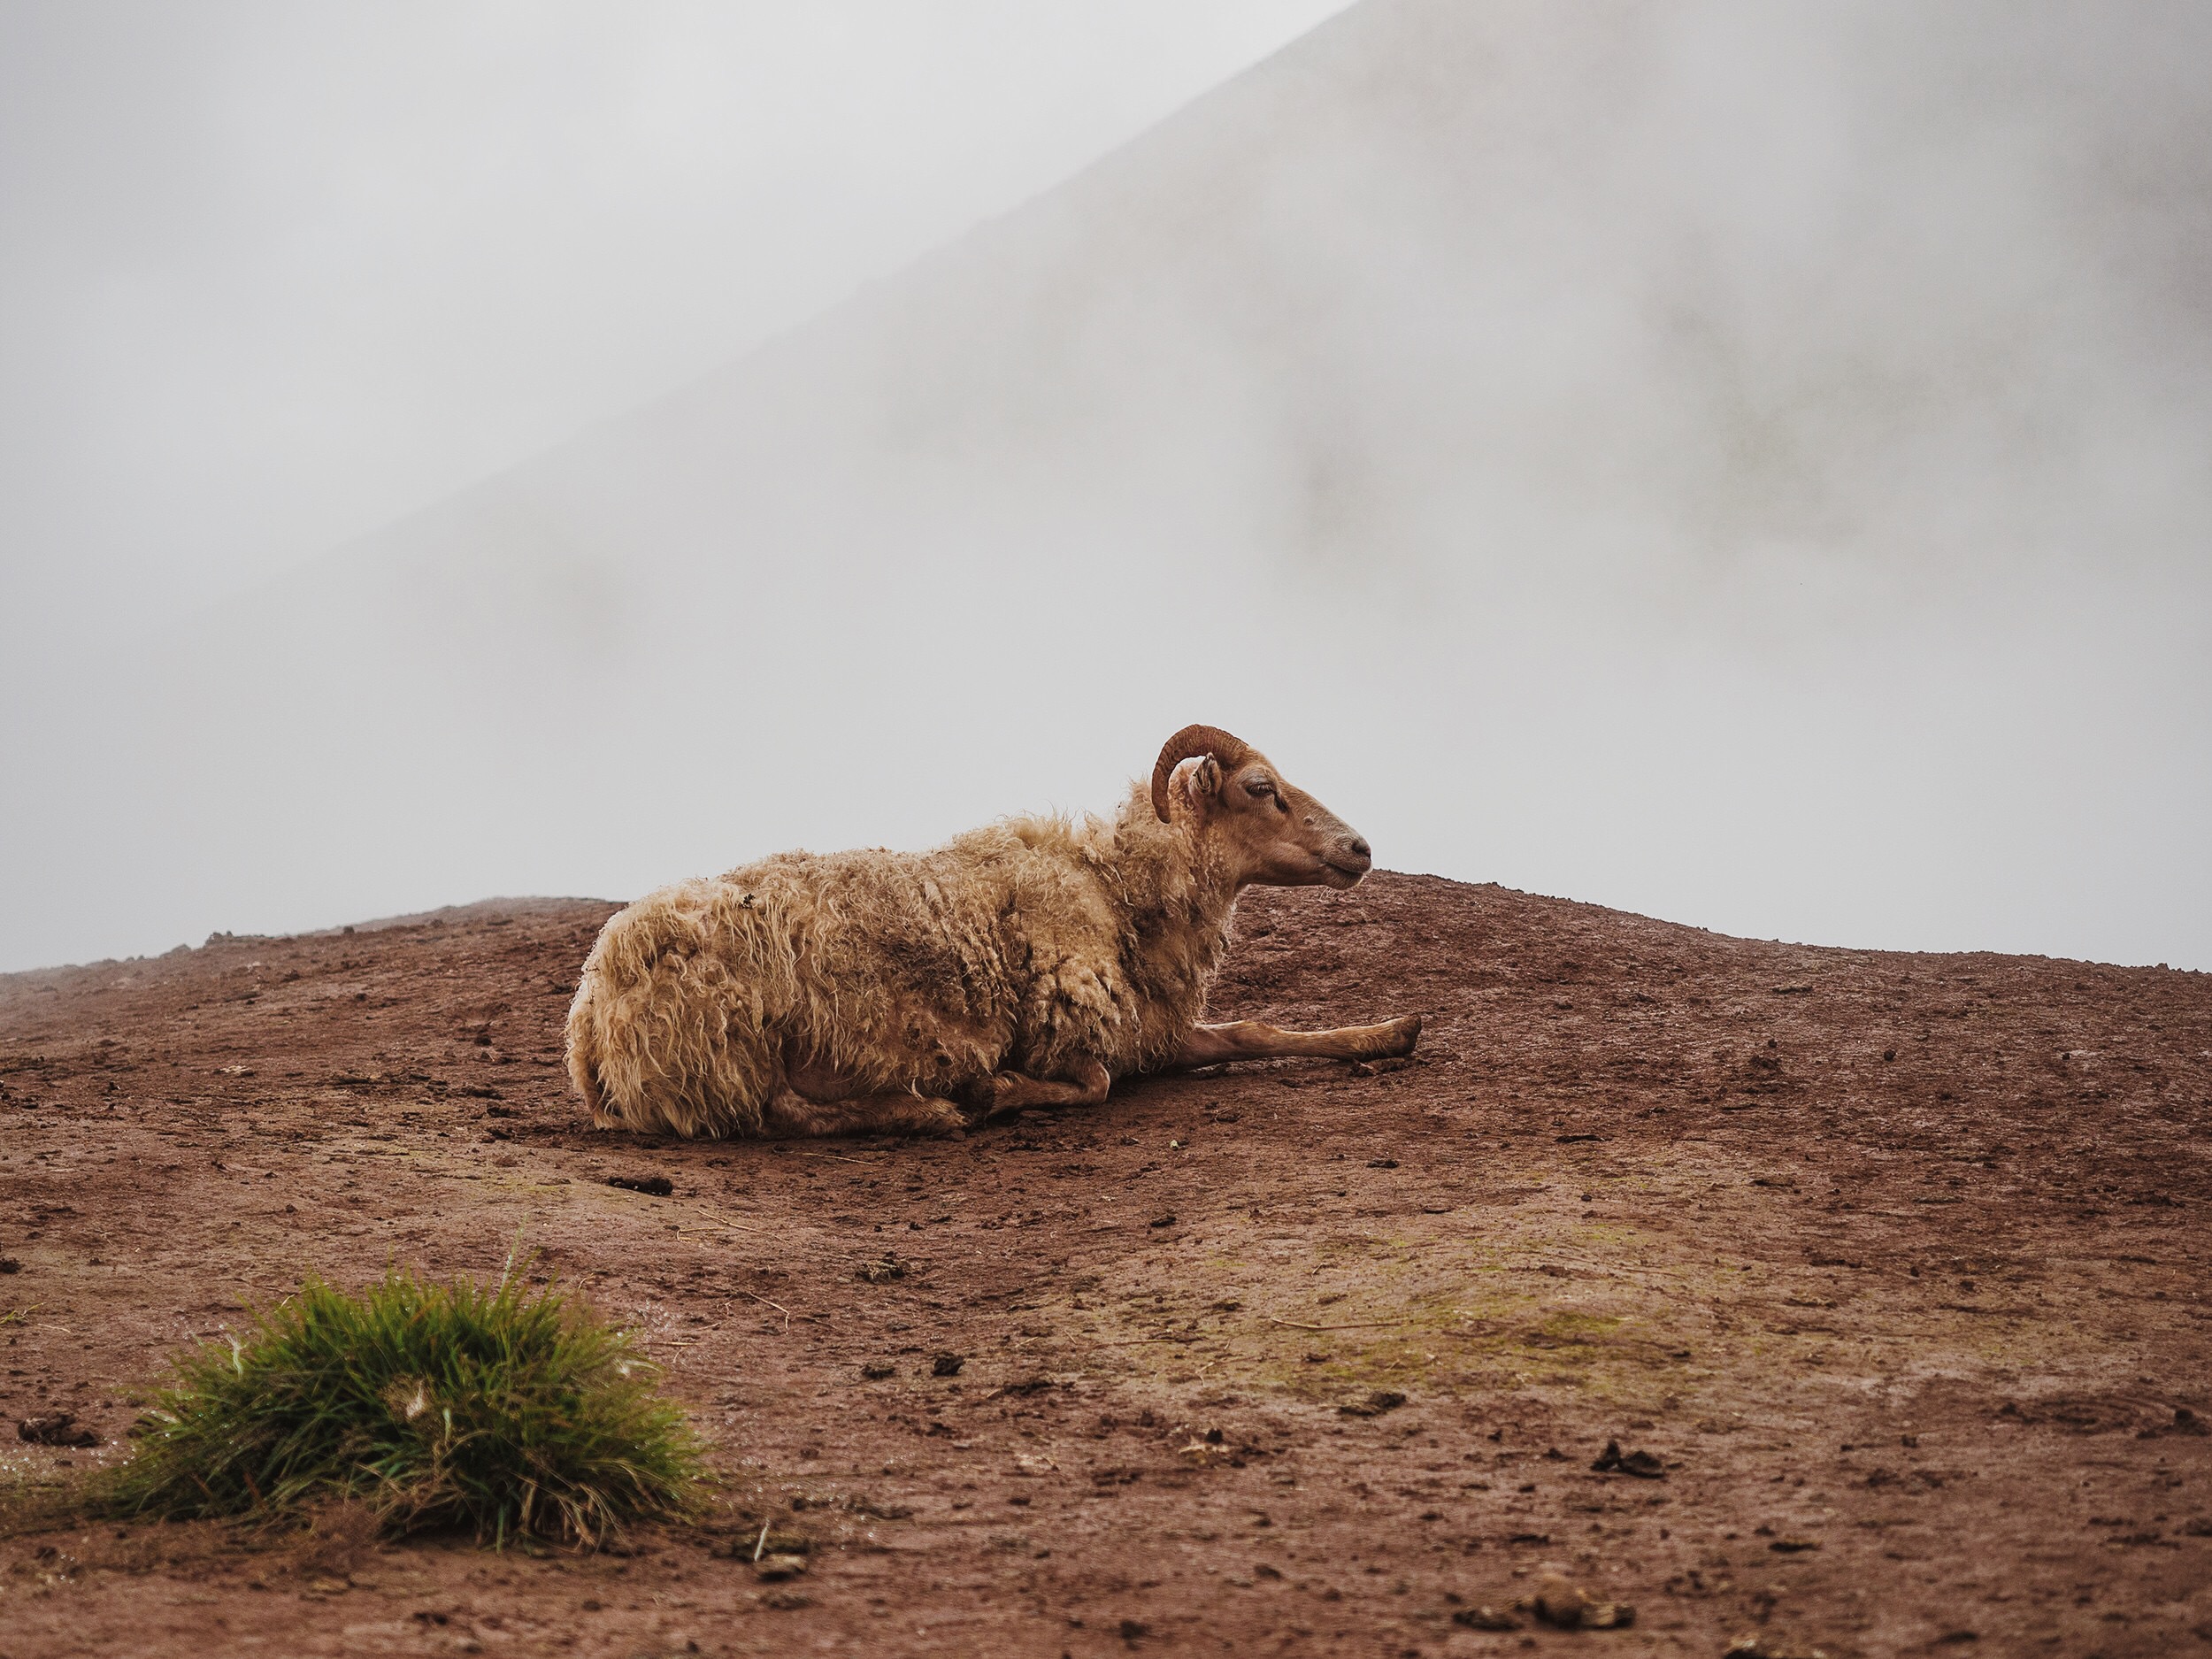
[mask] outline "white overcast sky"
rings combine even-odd
[[[0,652],[19,669],[65,662],[88,639],[127,634],[368,531],[715,365],[1052,184],[1340,9],[1339,0],[717,0],[716,4],[449,0],[348,4],[0,0]]]

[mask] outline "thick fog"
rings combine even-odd
[[[519,891],[623,895],[788,845],[918,844],[1010,810],[1110,806],[1171,728],[1197,718],[1238,730],[1370,835],[1382,864],[1557,893],[1733,932],[1849,945],[2009,949],[2212,967],[2212,12],[2187,4],[1495,4],[1366,0],[1064,185],[699,381],[231,600],[10,688],[0,887],[8,964],[157,949],[213,929],[273,931]]]
[[[6,0],[0,4],[0,658],[70,654],[86,636],[127,633],[373,529],[722,363],[1066,175],[1341,6],[1345,0],[818,0],[387,1],[309,6],[278,0]]]

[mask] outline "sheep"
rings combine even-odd
[[[1250,885],[1355,887],[1371,867],[1370,844],[1243,741],[1209,726],[1178,731],[1110,821],[1053,815],[1012,818],[926,852],[781,853],[726,873],[665,887],[613,915],[588,953],[566,1022],[568,1075],[599,1128],[709,1138],[880,1132],[945,1133],[1018,1107],[1098,1105],[1116,1078],[1248,1059],[1298,1056],[1359,1060],[1409,1055],[1422,1028],[1418,1016],[1323,1032],[1291,1032],[1253,1022],[1202,1025],[1209,983],[1228,948],[1237,895]]]

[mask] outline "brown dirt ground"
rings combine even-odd
[[[1104,1109],[1025,1118],[956,1141],[674,1145],[591,1133],[564,1092],[559,1027],[573,972],[609,905],[525,900],[297,939],[218,938],[196,951],[0,979],[0,1413],[73,1409],[109,1440],[93,1454],[4,1444],[0,1467],[33,1482],[114,1456],[166,1353],[287,1291],[305,1266],[356,1284],[393,1263],[489,1276],[515,1240],[642,1336],[714,1442],[728,1483],[714,1525],[588,1558],[332,1535],[270,1546],[216,1525],[81,1529],[0,1540],[0,1654],[444,1654],[1325,1652],[1451,1655],[1563,1649],[1713,1655],[1749,1632],[1770,1653],[2151,1655],[2212,1651],[2212,976],[1990,956],[1890,955],[1746,941],[1510,891],[1384,874],[1352,894],[1254,894],[1217,1011],[1303,1024],[1429,1015],[1417,1062],[1381,1074],[1293,1063],[1125,1087]],[[1525,1596],[1548,1563],[1636,1611],[1628,1631],[1485,1632],[1453,1617]],[[772,1585],[743,1560],[762,1519],[812,1546],[804,1577]],[[1661,1479],[1591,1471],[1611,1437],[1664,1462]],[[609,1187],[615,1173],[668,1175],[670,1199]],[[905,1276],[871,1283],[860,1270],[895,1253]]]

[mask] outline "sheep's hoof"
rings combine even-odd
[[[1386,1045],[1379,1048],[1374,1057],[1379,1058],[1405,1056],[1412,1054],[1423,1027],[1423,1018],[1416,1014],[1400,1017],[1386,1023],[1386,1029],[1388,1034]]]
[[[969,1122],[956,1103],[943,1100],[931,1100],[918,1105],[897,1127],[908,1133],[918,1136],[959,1138],[964,1135]]]

